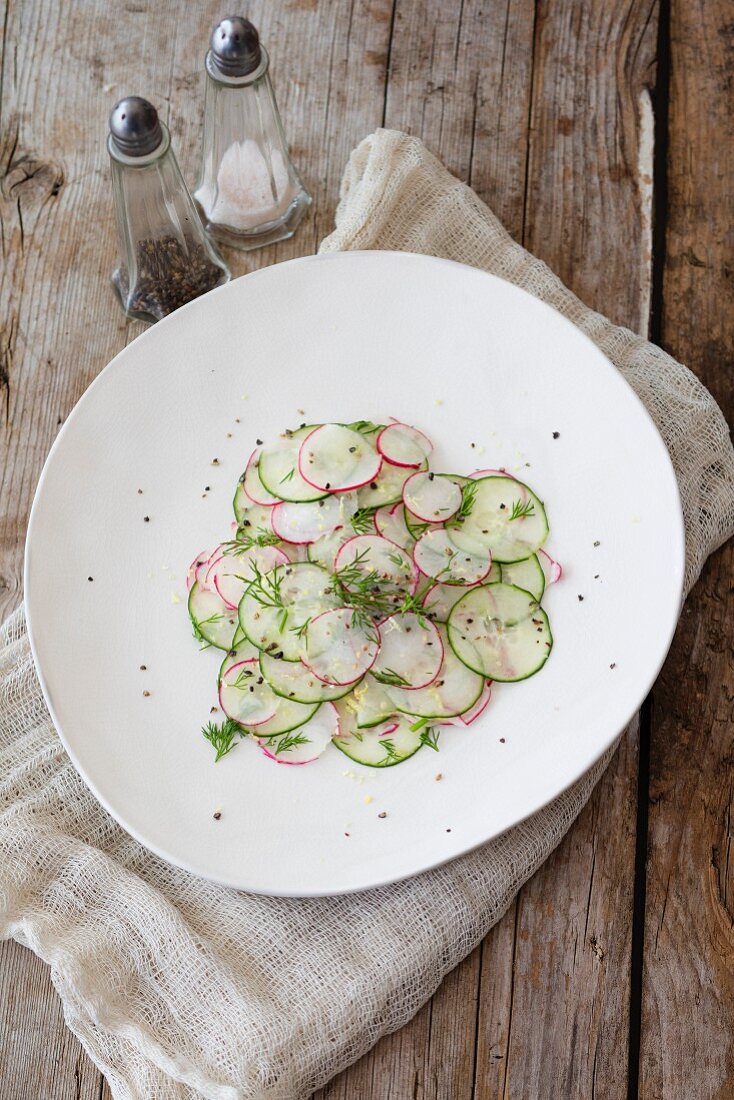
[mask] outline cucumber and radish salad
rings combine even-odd
[[[356,762],[374,768],[400,764],[425,746],[436,749],[443,728],[469,726],[487,708],[493,683],[515,683],[538,673],[551,653],[553,638],[542,600],[547,585],[561,578],[561,567],[543,549],[549,530],[545,506],[531,488],[502,469],[479,470],[467,476],[430,470],[431,442],[418,428],[391,419],[386,425],[367,422],[313,424],[289,431],[253,452],[235,489],[233,537],[195,558],[187,573],[188,611],[200,646],[223,651],[217,679],[218,707],[225,719],[202,730],[221,759],[241,737],[250,737],[270,760],[289,765],[312,763],[331,745]]]

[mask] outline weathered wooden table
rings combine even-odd
[[[315,197],[314,212],[292,241],[253,255],[228,254],[234,274],[313,251],[332,226],[340,176],[352,146],[381,124],[415,133],[498,212],[512,234],[553,267],[581,297],[619,322],[647,334],[692,366],[731,415],[734,296],[734,8],[728,0],[254,0],[246,6],[271,52],[275,80],[294,154]],[[417,1018],[318,1094],[336,1100],[615,1098],[725,1098],[734,1096],[734,858],[732,840],[734,550],[715,555],[687,605],[667,664],[642,712],[638,732],[627,737],[580,820],[483,944],[456,970]],[[167,117],[187,178],[193,180],[201,132],[204,51],[210,26],[224,13],[220,2],[176,0],[3,0],[0,141],[0,618],[20,602],[24,534],[35,483],[57,429],[97,372],[141,329],[120,316],[107,280],[114,261],[114,227],[104,138],[107,112],[117,97],[134,92],[149,96]],[[83,1100],[110,1095],[101,1077],[66,1028],[47,968],[26,950],[6,942],[0,953],[0,1097],[4,1100]]]

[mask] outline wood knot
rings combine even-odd
[[[4,198],[41,205],[49,198],[58,196],[65,181],[64,169],[56,162],[30,153],[13,158],[2,180],[2,193]]]

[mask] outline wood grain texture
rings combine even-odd
[[[650,757],[649,844],[644,951],[640,1096],[648,1100],[679,1100],[693,1093],[702,1100],[722,1100],[734,1096],[734,720],[734,658],[731,627],[734,620],[734,553],[731,544],[712,558],[686,607],[671,654],[654,691]],[[661,326],[663,346],[694,368],[732,421],[734,406],[731,363],[734,356],[733,308],[734,200],[731,183],[734,172],[734,10],[727,0],[674,0],[671,11],[669,139],[667,161],[667,209]]]

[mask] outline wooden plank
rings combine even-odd
[[[734,887],[732,766],[734,761],[732,626],[734,619],[734,548],[730,545],[711,559],[685,610],[675,643],[653,697],[650,761],[649,838],[644,950],[640,1097],[669,1100],[691,1096],[723,1100],[734,1095]],[[734,411],[731,363],[734,355],[732,255],[734,132],[732,113],[732,73],[734,69],[734,27],[730,0],[675,0],[671,3],[668,174],[668,203],[661,325],[663,346],[692,367],[714,394],[731,421]]]
[[[100,1088],[100,1075],[64,1022],[61,1003],[50,981],[48,967],[27,949],[11,941],[5,944],[0,963],[0,1097],[4,1100],[19,1100],[25,1096],[40,1100],[97,1100]]]

